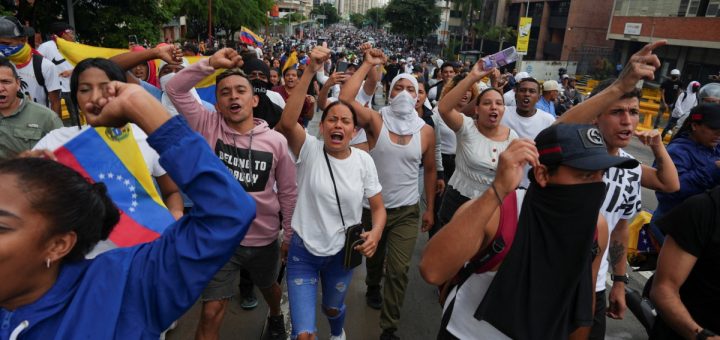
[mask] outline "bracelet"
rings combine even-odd
[[[491,186],[494,192],[497,199],[498,199],[499,205],[502,205],[503,201],[498,192],[498,191],[495,186],[493,181],[493,183],[491,183]]]

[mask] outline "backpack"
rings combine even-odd
[[[42,63],[44,59],[41,55],[37,54],[32,54],[32,59],[33,69],[37,83],[43,88],[46,97],[46,101],[44,105],[49,107],[49,100],[47,88],[46,89],[44,76],[42,72]]]
[[[440,287],[440,303],[443,307],[451,290],[456,287],[460,287],[471,275],[486,272],[492,269],[501,263],[511,248],[517,229],[518,215],[517,194],[513,190],[505,199],[501,208],[501,213],[498,228],[492,241],[485,249],[477,254],[449,281]],[[446,326],[446,316],[448,321],[454,305],[454,298],[443,315],[443,325]]]

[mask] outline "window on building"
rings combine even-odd
[[[689,4],[689,0],[681,0],[677,15],[679,17],[683,17],[686,15]]]
[[[686,16],[691,17],[693,17],[697,16],[698,10],[700,6],[700,0],[691,0],[689,4],[688,9]]]
[[[569,13],[570,3],[570,1],[561,1],[557,2],[551,2],[550,5],[550,15],[553,16],[560,16],[567,17]]]
[[[720,0],[710,0],[707,9],[705,16],[708,17],[717,17],[720,12]]]

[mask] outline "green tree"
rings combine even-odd
[[[284,16],[280,21],[280,23],[285,24],[298,23],[303,21],[306,20],[305,16],[300,13],[296,12],[292,12]]]
[[[376,8],[371,8],[367,10],[365,14],[365,18],[373,27],[378,28],[386,23],[385,11],[385,7],[374,7]]]
[[[351,23],[356,27],[358,28],[362,28],[364,24],[365,20],[365,16],[363,14],[357,13],[352,13],[349,18]]]
[[[388,4],[385,10],[385,17],[391,25],[391,31],[395,33],[405,34],[413,39],[413,43],[417,38],[423,39],[432,32],[437,29],[440,23],[440,10],[435,4],[435,0],[391,0]]]
[[[274,0],[212,0],[212,10],[213,20],[212,24],[214,33],[220,30],[224,30],[230,34],[244,26],[255,30],[266,25],[267,17],[266,13],[270,10],[274,3]],[[208,0],[165,0],[163,6],[168,8],[175,16],[186,16],[188,25],[188,37],[193,38],[207,36],[208,24]]]
[[[330,3],[325,2],[317,6],[314,6],[311,12],[311,15],[324,15],[326,19],[316,19],[325,25],[331,25],[339,22],[341,18],[340,17],[336,8]]]

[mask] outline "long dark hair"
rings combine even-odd
[[[53,236],[70,232],[75,232],[77,236],[77,241],[75,245],[65,258],[69,260],[81,260],[101,240],[107,239],[110,233],[118,222],[120,217],[120,213],[107,194],[107,189],[103,183],[91,183],[75,171],[55,161],[37,158],[19,158],[0,162],[0,174],[6,174],[15,176],[18,182],[18,186],[25,194],[33,210],[43,215],[49,225],[46,234],[48,238]]]
[[[116,81],[127,82],[127,77],[125,72],[114,62],[104,58],[88,58],[77,64],[72,73],[70,81],[71,91],[70,93],[73,104],[78,109],[77,93],[79,84],[79,76],[86,70],[90,68],[97,68],[103,71],[111,81]]]

